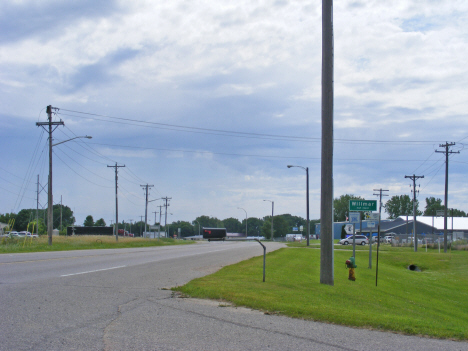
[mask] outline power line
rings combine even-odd
[[[93,117],[87,117],[75,115],[70,115],[59,112],[59,114],[79,118],[88,118],[95,119],[94,117],[99,117],[126,122],[133,122],[125,124],[140,126],[140,124],[144,124],[148,126],[156,126],[161,129],[165,129],[189,132],[200,132],[204,133],[228,136],[247,137],[278,140],[295,141],[320,142],[322,138],[316,137],[307,137],[284,135],[260,133],[244,132],[228,130],[205,128],[179,125],[141,120],[111,116],[65,109],[61,109],[59,110],[91,116]],[[422,140],[401,141],[393,140],[382,140],[360,139],[347,139],[335,138],[333,142],[356,143],[370,144],[368,143],[389,144],[393,143],[398,144],[434,144],[434,141]],[[99,120],[107,122],[113,122],[100,119]]]
[[[198,150],[189,150],[175,149],[163,148],[145,147],[137,146],[121,145],[102,143],[90,142],[89,144],[132,149],[167,151],[174,152],[208,154],[228,156],[251,157],[263,158],[284,159],[301,159],[316,160],[320,160],[320,157],[291,156],[264,155],[256,154],[227,153]],[[386,159],[378,158],[380,159],[364,158],[334,158],[334,160],[341,161],[375,161],[398,162],[420,162],[423,160],[409,159],[405,160],[399,159]]]

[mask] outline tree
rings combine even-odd
[[[267,217],[269,218],[265,218],[264,223],[261,229],[261,235],[265,237],[267,239],[271,239],[271,216]],[[273,237],[276,235],[274,235],[276,232],[274,228],[274,230]],[[274,223],[275,225],[275,222]]]
[[[197,217],[196,219],[200,224],[202,228],[205,227],[217,228],[218,227],[223,227],[223,222],[218,219],[214,217],[204,216],[199,216],[201,217]]]
[[[14,227],[15,227],[17,231],[26,231],[29,223],[35,219],[35,214],[32,213],[33,210],[29,209],[24,209],[17,213]]]
[[[194,234],[194,226],[188,222],[184,221],[179,221],[175,222],[171,223],[173,224],[168,225],[168,231],[172,237],[173,234],[178,235],[178,230],[180,227],[181,231],[181,237],[193,236]]]
[[[358,199],[359,200],[365,200],[361,197],[350,194],[345,194],[347,195],[342,195],[338,198],[335,198],[333,202],[334,208],[334,219],[336,222],[340,222],[345,221],[348,216],[349,212],[349,201]]]
[[[424,216],[436,216],[438,210],[444,210],[445,206],[443,204],[442,206],[442,201],[441,199],[437,199],[434,197],[430,197],[425,199],[426,203],[425,211],[424,212]]]
[[[394,219],[400,216],[405,215],[413,215],[413,202],[408,195],[395,195],[387,201],[385,205],[384,204],[385,211],[389,214],[389,218]],[[418,209],[419,205],[419,202],[416,198],[416,215],[420,215],[423,213]]]
[[[238,219],[231,217],[226,219],[225,219],[222,221],[227,232],[230,233],[237,233],[241,232],[241,223]]]
[[[94,224],[94,226],[106,226],[106,223],[104,219],[102,218],[98,219]]]
[[[449,212],[447,212],[451,215],[449,216],[456,217],[467,217],[467,215],[464,211],[456,209],[449,209]]]
[[[12,221],[16,219],[16,214],[12,213],[6,213],[4,214],[0,214],[0,222],[2,223],[9,224],[11,220]],[[13,228],[10,228],[6,227],[9,228],[5,230],[13,230]]]
[[[289,227],[288,223],[285,218],[281,215],[279,215],[274,217],[274,237],[284,237],[289,231]],[[271,222],[270,225],[271,227]]]
[[[85,226],[94,226],[94,222],[93,217],[92,215],[88,215],[85,220],[83,224]]]
[[[343,225],[341,231],[341,239],[342,239],[346,238],[346,234],[347,234],[345,229],[346,225]]]
[[[75,219],[73,215],[73,211],[67,206],[58,204],[53,206],[53,215],[54,223],[53,227],[55,228],[59,228],[60,224],[61,222],[62,224],[62,228],[67,228],[65,227],[71,226],[75,223]],[[34,217],[35,215],[35,210],[31,210],[34,211]]]

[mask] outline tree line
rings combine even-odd
[[[178,233],[179,227],[182,237],[197,235],[203,227],[226,228],[228,233],[239,233],[246,234],[246,218],[241,221],[235,218],[220,219],[203,215],[198,217],[193,222],[183,221],[173,222],[165,227],[161,226],[162,233],[166,229],[170,236]],[[40,209],[36,213],[36,209],[23,209],[16,214],[12,213],[0,214],[0,222],[8,224],[14,222],[14,226],[10,230],[23,231],[27,230],[35,232],[39,224],[39,234],[45,234],[47,230],[47,209]],[[306,222],[304,218],[287,214],[275,215],[273,219],[274,228],[273,237],[281,237],[293,232],[293,228],[303,226],[303,234],[307,233]],[[393,219],[400,216],[413,215],[413,201],[409,195],[395,195],[388,200],[383,207],[389,218]],[[53,227],[59,229],[61,234],[65,234],[68,226],[74,225],[75,221],[72,210],[67,206],[58,204],[53,206],[53,216],[54,220]],[[247,218],[247,236],[263,236],[271,239],[271,215],[261,218]],[[364,198],[350,194],[346,194],[334,199],[334,218],[336,222],[346,221],[349,214],[349,201],[355,199],[364,201]],[[426,205],[424,211],[419,210],[419,200],[415,202],[417,216],[436,216],[437,211],[445,210],[441,198],[429,197],[425,199]],[[123,221],[118,224],[118,229],[123,229],[133,233],[137,236],[141,236],[144,231],[145,225],[143,221],[139,221],[131,223]],[[82,226],[106,226],[106,221],[102,217],[94,222],[93,215],[88,215],[84,221]],[[455,217],[467,217],[467,213],[458,209],[448,209],[448,215]],[[310,221],[311,234],[315,234],[315,224],[320,222],[319,218]],[[37,213],[39,217],[38,223],[35,222]]]
[[[173,222],[165,227],[161,225],[161,232],[167,231],[170,236],[177,235],[180,227],[181,236],[184,237],[198,235],[203,227],[226,228],[228,233],[240,233],[245,235],[247,230],[247,236],[263,236],[267,238],[271,238],[271,216],[260,218],[251,217],[240,221],[235,218],[220,219],[203,215],[196,218],[193,222],[183,221],[179,221]],[[8,224],[14,220],[13,228],[8,228],[7,230],[25,231],[27,230],[36,232],[36,209],[24,209],[16,214],[12,213],[0,214],[0,222]],[[307,234],[306,219],[289,214],[275,215],[273,221],[274,226],[273,237],[283,237],[289,233],[293,233],[293,228],[303,226],[303,234]],[[60,234],[66,234],[66,227],[75,225],[75,218],[72,211],[68,206],[62,205],[53,205],[54,228],[60,229]],[[141,237],[145,229],[144,221],[130,222],[123,221],[118,223],[118,229],[122,229]],[[38,211],[39,223],[39,234],[47,234],[47,209],[41,209]],[[102,218],[95,221],[92,215],[88,215],[83,222],[83,226],[107,226],[106,221]],[[315,223],[319,223],[319,219],[310,221],[311,234],[315,233]],[[147,223],[147,225],[156,225],[160,223]]]

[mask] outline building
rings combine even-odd
[[[398,235],[412,235],[413,231],[413,216],[401,216],[395,219],[385,219],[380,221],[380,233],[381,237],[391,234]],[[437,218],[442,221],[442,226],[441,229],[438,222],[433,225],[432,224],[433,217],[425,217],[421,216],[416,218],[416,231],[418,236],[421,235],[423,236],[431,234],[438,235],[443,235],[443,218]],[[367,236],[377,236],[378,227],[378,221],[364,220],[360,223],[355,224],[355,233],[361,233]],[[454,233],[464,233],[457,236],[468,237],[468,217],[466,218],[454,218],[453,227]],[[342,226],[352,223],[345,221],[347,222],[335,222],[333,226],[334,232],[333,239],[341,239]],[[316,233],[320,236],[320,224],[316,224]],[[450,236],[452,234],[452,228],[448,224]]]

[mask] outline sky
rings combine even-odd
[[[310,219],[320,218],[321,126],[321,1],[279,0],[197,1],[3,0],[0,5],[0,148],[3,157],[0,167],[0,213],[17,212],[25,208],[35,208],[39,182],[39,207],[47,207],[48,135],[36,122],[47,122],[46,106],[54,107],[53,120],[65,122],[53,131],[54,144],[79,136],[92,136],[92,139],[77,138],[53,147],[53,201],[72,208],[79,225],[89,214],[110,224],[115,218],[115,169],[108,166],[126,166],[118,168],[118,221],[138,221],[145,216],[145,184],[149,185],[148,223],[159,217],[164,196],[169,198],[168,221],[192,221],[202,215],[223,219],[270,216],[274,200],[274,213],[306,217],[306,172],[301,167],[309,169]],[[445,158],[441,145],[451,142],[449,162],[449,207],[468,211],[467,158],[468,128],[468,64],[468,1],[405,0],[379,1],[342,0],[334,3],[334,198],[347,193],[377,201],[374,189],[388,189],[382,203],[396,195],[412,195],[412,181],[404,176],[425,176],[417,181],[420,208],[424,209],[426,197],[444,198]]]

